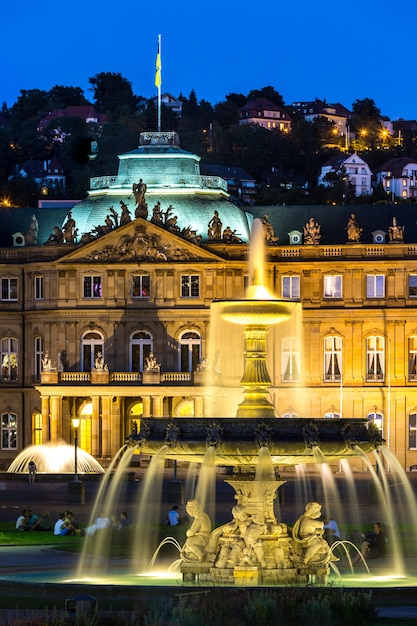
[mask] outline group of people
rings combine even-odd
[[[96,519],[94,523],[86,527],[84,531],[85,535],[91,537],[95,536],[97,532],[117,530],[122,530],[130,526],[131,522],[126,511],[122,511],[119,516],[115,515],[107,515],[105,511],[101,511],[100,515]]]
[[[17,531],[48,531],[52,530],[52,523],[51,518],[48,512],[44,512],[40,517],[30,509],[23,509],[21,513],[17,518],[15,527]]]

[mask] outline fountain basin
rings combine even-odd
[[[268,326],[277,324],[287,320],[293,311],[296,305],[295,303],[282,300],[264,299],[243,299],[230,301],[220,300],[213,302],[211,306],[214,310],[219,309],[221,317],[226,321],[239,325],[250,326],[254,326],[259,325],[264,326]]]
[[[132,434],[127,441],[129,445],[140,448],[145,454],[156,455],[163,445],[167,445],[166,458],[201,463],[210,445],[216,447],[215,464],[230,466],[257,466],[260,447],[268,447],[273,465],[295,465],[301,463],[317,462],[317,448],[321,451],[328,461],[340,459],[358,455],[358,447],[367,454],[384,443],[378,433],[373,429],[368,427],[367,421],[354,418],[337,419],[279,418],[235,418],[170,418],[141,420],[139,432]]]

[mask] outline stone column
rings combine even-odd
[[[143,417],[150,417],[151,415],[151,397],[149,396],[142,395],[143,411]]]
[[[50,427],[50,441],[55,442],[62,438],[62,396],[51,396],[51,400]]]
[[[203,399],[201,396],[197,396],[195,397],[194,398],[194,416],[197,417],[202,417],[204,416],[203,409]]]
[[[163,416],[162,405],[163,407],[163,396],[152,396],[152,413],[153,417],[157,418]]]
[[[42,443],[44,444],[50,440],[50,419],[49,400],[50,400],[49,396],[41,396],[42,424]]]
[[[100,448],[100,396],[92,396],[92,408],[93,406],[92,415],[92,454],[95,456],[100,456],[101,453]]]
[[[102,398],[102,441],[101,445],[102,449],[102,454],[105,456],[112,456],[111,448],[110,425],[111,418],[112,396],[106,396]]]

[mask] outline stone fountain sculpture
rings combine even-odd
[[[226,481],[236,492],[231,522],[211,531],[211,522],[198,501],[188,502],[187,511],[194,519],[181,553],[181,570],[185,580],[241,585],[324,582],[335,559],[323,537],[323,523],[321,519],[321,504],[314,502],[307,503],[304,514],[295,522],[292,531],[275,518],[274,505],[277,489],[286,482],[276,479],[275,466],[315,462],[314,452],[318,447],[328,460],[337,460],[373,450],[383,443],[377,431],[367,427],[366,420],[350,419],[306,419],[276,418],[274,408],[268,398],[271,382],[266,364],[266,344],[269,327],[288,319],[295,305],[291,302],[277,300],[265,290],[262,276],[263,264],[256,260],[251,273],[253,280],[245,299],[232,301],[217,301],[211,305],[224,320],[244,327],[245,343],[244,372],[241,381],[244,398],[238,407],[235,418],[194,418],[141,420],[139,431],[131,435],[128,442],[148,454],[156,455],[164,444],[169,458],[202,463],[208,448],[215,448],[215,464],[235,467],[235,477]],[[264,239],[261,220],[255,220],[255,231]]]

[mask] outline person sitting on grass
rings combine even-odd
[[[28,510],[27,513],[27,520],[28,530],[34,530],[37,526],[38,525],[40,520],[38,515],[33,512],[32,510]]]
[[[121,530],[127,528],[131,523],[130,518],[129,520],[127,512],[124,511],[120,513],[119,520],[118,529]]]
[[[383,526],[379,521],[374,524],[374,531],[365,535],[365,539],[362,544],[361,550],[352,561],[352,564],[356,564],[361,558],[361,554],[364,559],[370,559],[382,557],[386,555],[386,544],[388,540],[385,533]]]
[[[85,534],[88,536],[94,536],[98,530],[103,530],[111,528],[111,521],[110,517],[106,516],[105,511],[101,511],[100,516],[96,519],[95,523],[85,528]]]
[[[64,513],[61,513],[58,518],[54,525],[54,535],[59,536],[61,535],[61,531],[62,531],[64,527],[64,523],[65,515]]]
[[[41,531],[50,531],[53,529],[52,524],[51,518],[48,512],[46,511],[42,513],[42,514],[37,520],[35,524],[32,526],[30,530]]]
[[[19,517],[17,518],[15,527],[17,531],[26,531],[30,529],[30,528],[28,524],[28,510],[24,509]]]

